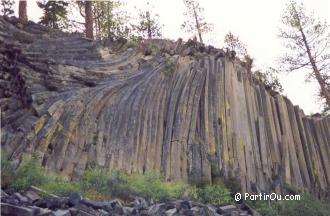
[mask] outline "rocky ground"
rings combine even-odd
[[[251,209],[246,204],[234,205],[218,206],[203,204],[197,202],[185,200],[174,200],[158,203],[149,202],[139,197],[134,197],[128,203],[123,203],[116,199],[107,201],[94,201],[83,198],[79,193],[73,193],[68,197],[59,197],[54,195],[48,194],[45,197],[45,192],[38,188],[32,186],[30,189],[23,193],[18,193],[11,189],[1,190],[1,215],[6,216],[93,216],[106,216],[129,215],[142,215],[146,216],[150,215],[169,216],[179,215],[190,216],[222,216],[246,216],[259,215]]]

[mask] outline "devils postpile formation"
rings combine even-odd
[[[24,27],[13,18],[9,20],[0,17],[0,98],[2,114],[2,148],[12,160],[18,160],[24,154],[37,154],[42,157],[42,163],[49,171],[56,172],[70,179],[77,179],[84,171],[88,163],[95,163],[101,166],[133,172],[160,171],[166,180],[192,183],[215,182],[219,179],[226,180],[238,179],[242,191],[254,192],[273,191],[280,193],[286,185],[320,194],[324,193],[330,185],[330,117],[306,117],[302,110],[285,97],[266,89],[264,85],[252,79],[243,63],[235,57],[233,52],[227,52],[190,41],[183,43],[181,39],[176,42],[162,40],[152,40],[138,46],[123,39],[112,41],[91,41],[78,34],[56,32],[31,22]]]

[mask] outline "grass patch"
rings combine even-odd
[[[312,195],[307,193],[303,193],[302,195],[301,193],[301,200],[290,201],[286,201],[283,203],[281,207],[282,207],[280,211],[281,215],[297,216],[304,215],[330,216],[330,205],[323,202],[318,199]]]
[[[48,193],[54,194],[60,196],[67,196],[74,192],[78,192],[80,189],[77,184],[77,183],[65,181],[62,177],[55,175],[49,175],[45,170],[40,164],[40,160],[36,156],[28,157],[23,157],[22,161],[18,169],[15,172],[6,157],[1,157],[1,176],[4,181],[1,182],[1,188],[11,187],[18,191],[23,191],[27,189],[33,185],[39,187]]]
[[[25,190],[32,185],[42,185],[48,182],[48,176],[47,176],[45,171],[41,166],[37,157],[33,156],[34,157],[23,157],[22,161],[19,167],[16,172],[12,184],[11,182],[11,186],[17,190]]]
[[[330,216],[330,205],[318,199],[314,196],[308,193],[302,193],[299,200],[266,201],[262,201],[258,200],[258,201],[249,202],[250,205],[263,216],[298,216],[305,215]]]
[[[126,48],[137,48],[141,42],[141,39],[136,37],[137,38],[133,38],[129,39],[125,45]]]
[[[280,211],[280,206],[279,202],[273,201],[267,202],[269,201],[261,201],[257,200],[259,201],[248,201],[249,204],[259,213],[264,216],[278,216]]]
[[[166,76],[167,74],[167,76],[171,74],[175,71],[176,68],[176,64],[174,60],[170,58],[167,58],[165,61],[165,65],[164,72]]]
[[[62,179],[58,177],[54,178],[52,179],[54,180],[49,181],[46,183],[40,186],[41,188],[42,189],[47,192],[53,194],[60,196],[69,196],[71,193],[80,191],[79,185],[77,183],[65,181]]]
[[[79,192],[84,196],[93,200],[108,200],[114,198],[118,198],[125,200],[132,196],[137,196],[158,202],[173,199],[189,199],[214,204],[222,204],[231,202],[231,198],[228,190],[221,185],[213,186],[198,187],[180,183],[175,183],[165,182],[159,173],[150,172],[143,175],[137,173],[129,175],[119,171],[113,171],[99,167],[95,165],[91,165],[84,173],[79,182],[69,182],[64,180],[60,176],[48,174],[40,164],[40,160],[36,157],[24,157],[19,167],[15,172],[6,158],[2,156],[1,165],[1,174],[3,178],[8,180],[2,182],[2,187],[12,187],[19,191],[23,191],[27,189],[32,185],[39,187],[48,193],[60,196],[68,196],[73,192]]]
[[[1,187],[5,188],[10,186],[13,181],[15,177],[15,174],[13,169],[9,161],[8,159],[7,161],[7,157],[2,151],[1,154]]]
[[[48,193],[60,196],[68,196],[73,192],[80,192],[83,196],[93,200],[109,200],[115,198],[125,200],[134,195],[158,202],[173,199],[188,199],[216,205],[232,204],[233,200],[230,191],[223,184],[211,185],[206,185],[198,187],[181,183],[174,183],[164,182],[160,174],[150,172],[143,175],[137,173],[129,175],[119,171],[113,171],[99,167],[95,165],[88,168],[84,173],[79,182],[70,182],[63,180],[60,176],[47,174],[44,168],[40,164],[38,157],[24,157],[18,169],[15,171],[5,156],[1,156],[1,167],[2,187],[12,187],[20,191],[25,190],[32,185],[39,187]],[[262,215],[267,216],[280,216],[284,215],[289,216],[312,215],[325,216],[330,216],[330,206],[309,194],[303,193],[299,201],[252,201],[247,202]]]
[[[207,185],[202,188],[198,188],[197,191],[197,196],[199,200],[200,201],[204,203],[209,203],[217,205],[220,205],[233,203],[233,200],[228,189],[223,186],[219,185]]]
[[[160,201],[173,198],[178,198],[183,196],[186,185],[177,183],[176,184],[164,182],[159,174],[153,173],[147,173],[144,175],[138,174],[134,174],[128,175],[122,172],[118,171],[112,171],[96,167],[87,169],[81,179],[80,184],[81,189],[87,196],[91,196],[98,199],[113,197],[118,197],[122,199],[127,199],[129,196],[134,195],[142,197],[156,201]]]
[[[182,197],[183,191],[185,190],[185,186],[182,184],[177,184],[164,182],[159,174],[155,173],[146,173],[145,175],[135,174],[129,176],[128,181],[127,187],[130,192],[135,195],[141,196],[147,199],[151,199],[155,201],[162,201],[173,198],[178,198]]]

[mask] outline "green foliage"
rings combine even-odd
[[[82,177],[80,182],[80,186],[83,191],[87,191],[93,189],[100,193],[105,193],[109,192],[109,187],[108,183],[109,179],[109,173],[107,170],[100,168],[96,167],[94,168],[89,168],[85,171],[83,176]]]
[[[64,181],[61,177],[55,175],[51,175],[47,174],[44,168],[40,164],[39,158],[35,156],[29,157],[24,157],[19,167],[15,173],[14,169],[4,155],[2,155],[1,160],[1,169],[2,187],[6,187],[10,186],[17,190],[25,190],[33,185],[41,188],[48,193],[51,193],[60,196],[68,196],[70,193],[79,191],[79,188],[77,184],[73,182]]]
[[[230,32],[228,32],[225,36],[224,41],[226,49],[227,48],[231,50],[236,52],[237,56],[239,56],[241,58],[246,56],[247,54],[247,52],[246,45],[240,41],[239,37],[234,35]]]
[[[179,198],[183,190],[184,190],[182,185],[178,184],[165,183],[160,175],[155,173],[147,173],[144,175],[134,174],[130,176],[129,181],[129,189],[133,194],[144,197],[148,199],[151,199],[155,201],[160,201],[172,198]]]
[[[132,25],[133,28],[136,33],[143,38],[146,38],[151,39],[155,37],[160,37],[161,35],[161,31],[162,25],[159,24],[159,15],[157,14],[153,14],[152,12],[152,8],[149,8],[149,2],[147,2],[146,10],[140,10],[139,13],[139,17],[137,21],[137,24]]]
[[[312,195],[304,192],[300,197],[302,198],[299,200],[293,200],[271,201],[250,201],[249,204],[259,213],[264,216],[298,216],[305,215],[330,216],[330,206],[322,201],[321,201]]]
[[[54,194],[60,196],[68,196],[73,192],[81,192],[85,197],[96,200],[105,200],[114,197],[120,198],[124,200],[128,198],[132,195],[140,196],[146,199],[157,201],[163,201],[171,199],[179,199],[186,198],[198,201],[214,204],[227,204],[232,202],[228,189],[221,185],[207,185],[201,188],[181,183],[175,183],[165,182],[159,173],[150,172],[143,174],[126,174],[120,171],[113,171],[99,167],[94,164],[90,164],[88,168],[84,173],[79,182],[72,182],[64,181],[60,176],[54,175],[47,175],[45,170],[41,166],[37,157],[23,158],[23,160],[16,173],[11,173],[12,168],[7,160],[1,160],[2,169],[1,170],[2,176],[10,176],[7,184],[18,190],[24,190],[33,185],[41,188],[47,193]]]
[[[214,204],[216,205],[227,204],[232,203],[232,199],[230,193],[230,191],[223,186],[221,185],[207,185],[203,187],[198,189],[197,190],[197,196],[200,201],[206,203]]]
[[[139,196],[156,201],[162,201],[174,198],[178,199],[181,198],[186,198],[214,204],[226,204],[232,202],[229,191],[223,186],[219,185],[212,186],[210,185],[200,188],[181,183],[173,183],[165,182],[159,174],[150,172],[143,175],[137,173],[129,175],[119,171],[112,171],[99,168],[95,168],[91,169],[87,169],[81,179],[80,184],[81,189],[87,197],[100,200],[105,199],[105,197],[117,197],[125,199],[130,195],[134,195]]]
[[[55,29],[64,29],[68,27],[68,17],[67,19],[68,12],[67,10],[68,2],[62,1],[38,1],[37,3],[39,8],[40,7],[43,11],[44,15],[41,17],[41,21],[39,23],[52,28]]]
[[[14,14],[13,6],[15,2],[16,1],[10,0],[1,0],[0,3],[1,12],[3,16],[9,16]]]
[[[108,1],[93,1],[93,16],[95,28],[94,29],[96,37],[101,39],[106,38],[116,38],[123,37],[128,38],[131,32],[131,30],[128,25],[128,17],[124,11],[120,11],[120,7],[124,4],[120,1],[114,0],[110,0]],[[84,9],[83,4],[77,4],[81,6],[79,7]],[[80,10],[82,15],[84,16],[81,8]]]
[[[279,216],[280,210],[281,210],[281,206],[280,206],[279,202],[273,201],[264,201],[258,200],[256,201],[249,201],[248,203],[260,214],[264,216]]]
[[[130,38],[125,45],[126,48],[134,48],[138,47],[141,42],[141,39],[142,38],[133,36],[131,37]]]
[[[201,43],[203,43],[202,36],[202,34],[206,33],[211,31],[212,27],[212,25],[211,24],[206,22],[205,20],[204,13],[204,8],[202,8],[197,0],[183,0],[184,3],[186,7],[186,12],[183,14],[186,16],[186,20],[184,22],[181,26],[182,29],[187,32],[190,33],[195,31],[197,34]]]
[[[166,58],[165,65],[165,69],[164,71],[166,75],[169,75],[174,72],[175,68],[176,68],[176,64],[173,59],[169,58],[167,60]]]
[[[97,167],[92,168],[88,168],[84,173],[79,183],[81,189],[85,195],[91,198],[95,198],[99,200],[107,197],[116,196],[124,198],[128,196],[129,191],[127,189],[128,176],[123,173],[119,171],[113,171],[107,170],[103,168]]]
[[[65,181],[61,178],[60,177],[56,177],[50,180],[46,183],[44,185],[40,186],[43,190],[49,193],[54,194],[58,196],[69,196],[71,193],[80,191],[79,185],[77,183]]]
[[[296,216],[307,215],[328,216],[330,216],[330,206],[317,199],[317,198],[309,194],[305,193],[301,195],[301,200],[289,201],[284,201],[281,210],[280,215]]]
[[[177,199],[187,198],[205,203],[220,205],[233,203],[230,191],[221,184],[213,185],[206,185],[202,187],[198,187],[179,183],[172,183],[164,182],[160,174],[150,172],[143,175],[137,173],[129,175],[119,171],[111,171],[91,164],[82,177],[79,182],[70,182],[64,181],[61,177],[54,175],[55,176],[46,175],[45,170],[41,167],[37,157],[24,157],[16,173],[14,173],[12,168],[5,156],[1,156],[1,170],[2,184],[10,185],[19,190],[23,190],[32,185],[42,188],[45,192],[61,196],[68,196],[73,192],[82,192],[85,197],[95,200],[103,200],[110,199],[114,197],[125,199],[130,195],[134,195],[139,196],[156,201],[162,201],[174,198]],[[265,216],[294,216],[307,215],[330,216],[330,206],[309,194],[305,193],[301,195],[301,200],[293,201],[249,201],[248,203],[261,214]]]
[[[13,169],[9,161],[6,156],[2,151],[1,154],[1,187],[7,187],[11,185],[14,180],[15,176],[14,170]]]
[[[124,199],[130,195],[134,195],[143,197],[147,199],[152,199],[156,201],[163,200],[171,198],[178,198],[183,192],[184,185],[178,184],[165,183],[162,179],[160,175],[152,173],[148,173],[144,175],[138,174],[127,175],[122,172],[118,171],[111,171],[100,168],[95,168],[86,170],[80,182],[80,186],[83,192],[88,196],[100,199],[104,197],[115,196]]]
[[[151,173],[144,174],[146,175],[133,174],[130,179],[130,188],[132,192],[136,195],[139,195],[148,199],[152,199],[158,201],[164,199],[169,198],[169,192],[166,184],[164,183],[159,175]]]
[[[325,96],[321,89],[318,92],[318,100],[320,101],[321,105],[321,114],[322,116],[326,116],[330,115],[330,107],[327,103],[325,99]],[[330,91],[330,76],[323,76],[323,79],[327,87],[327,89],[329,89]]]
[[[330,65],[330,51],[329,47],[330,41],[330,29],[328,23],[324,20],[315,17],[313,13],[307,12],[303,3],[298,1],[290,0],[286,6],[282,16],[282,25],[278,35],[282,39],[283,43],[287,50],[281,59],[281,70],[287,72],[291,72],[296,70],[307,71],[308,73],[306,80],[313,80],[318,81],[321,98],[325,99],[325,103],[324,106],[330,108],[330,94],[328,86],[330,85],[329,75]]]
[[[263,83],[264,83],[266,88],[280,93],[283,92],[283,88],[277,76],[278,72],[277,70],[273,68],[269,68],[266,72],[262,72],[258,70],[254,72],[253,73],[253,78]]]
[[[24,190],[31,186],[32,185],[41,185],[47,182],[48,178],[44,169],[41,167],[40,162],[38,158],[34,156],[30,157],[32,158],[24,157],[16,173],[14,182],[12,184],[13,187],[18,190]]]

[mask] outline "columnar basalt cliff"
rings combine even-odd
[[[23,27],[17,20],[0,18],[0,104],[2,112],[2,148],[13,161],[25,154],[35,153],[41,156],[43,165],[50,171],[58,172],[69,179],[77,179],[82,174],[88,163],[96,163],[101,166],[133,172],[160,171],[167,180],[193,183],[214,182],[236,178],[240,181],[241,189],[249,192],[274,191],[281,193],[286,185],[323,194],[330,185],[330,117],[306,117],[302,110],[285,97],[266,89],[264,85],[252,79],[243,63],[236,58],[233,52],[227,52],[190,41],[185,44],[181,41],[151,40],[135,48],[126,40],[106,41],[91,41],[78,34],[55,32],[32,22]]]

